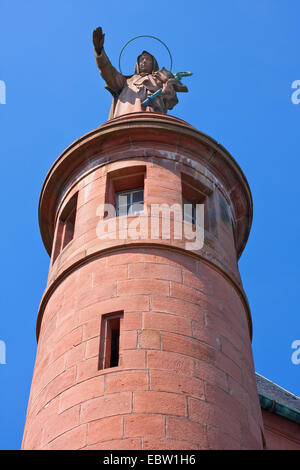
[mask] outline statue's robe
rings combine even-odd
[[[158,64],[152,55],[153,63],[153,70],[151,74],[140,74],[138,66],[138,59],[135,68],[135,74],[131,76],[125,76],[115,69],[109,60],[103,48],[100,56],[94,51],[96,62],[102,77],[106,83],[106,88],[110,91],[113,96],[113,101],[109,115],[109,119],[125,114],[144,111],[149,112],[167,113],[167,111],[172,109],[178,102],[176,92],[188,92],[187,87],[174,77],[170,72],[163,68],[158,71]],[[164,89],[162,93],[152,100],[151,106],[143,107],[142,102],[161,88]]]

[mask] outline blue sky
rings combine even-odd
[[[6,83],[6,104],[0,104],[0,149],[2,218],[1,242],[2,250],[0,339],[6,343],[6,364],[0,364],[0,449],[20,449],[36,351],[35,325],[39,302],[46,286],[49,258],[42,244],[38,224],[38,204],[41,188],[48,169],[63,150],[76,139],[105,122],[108,115],[111,99],[97,70],[93,55],[92,30],[100,24],[106,34],[106,52],[117,67],[121,48],[132,37],[143,34],[157,36],[167,44],[173,55],[173,71],[191,70],[194,76],[184,79],[190,92],[179,96],[180,102],[171,113],[190,123],[225,146],[241,166],[251,187],[254,204],[253,226],[248,243],[239,263],[245,290],[251,307],[253,323],[253,350],[256,371],[294,393],[300,395],[300,366],[292,363],[292,341],[300,339],[299,318],[299,185],[297,175],[300,168],[299,139],[300,104],[292,104],[292,82],[300,79],[299,44],[300,36],[299,25],[300,5],[298,0],[196,0],[153,2],[138,0],[110,2],[69,0],[46,2],[35,0],[0,0],[0,79]],[[123,73],[132,73],[137,53],[146,48],[157,57],[160,66],[169,66],[169,59],[165,50],[154,42],[144,39],[130,45],[122,58]]]

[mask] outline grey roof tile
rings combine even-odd
[[[281,404],[289,407],[300,412],[300,398],[297,396],[287,391],[279,386],[268,379],[257,373],[256,374],[256,381],[257,385],[258,393],[267,397]]]

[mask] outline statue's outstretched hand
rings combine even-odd
[[[105,34],[103,34],[102,29],[101,27],[97,27],[93,32],[93,43],[97,54],[100,55],[103,47],[104,42]]]

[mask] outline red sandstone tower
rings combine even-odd
[[[28,409],[22,449],[261,449],[263,426],[255,379],[251,346],[251,316],[236,263],[245,246],[251,225],[252,203],[250,189],[240,168],[228,152],[218,143],[180,119],[156,113],[135,113],[113,119],[74,142],[56,161],[47,175],[41,194],[39,210],[41,234],[51,259],[48,283],[39,309],[37,325],[38,348]],[[160,227],[158,235],[151,233],[147,209],[154,204],[182,206],[183,200],[191,204],[204,204],[204,245],[199,249],[187,249],[186,240],[174,236],[174,220],[180,215],[174,211],[170,237],[164,236],[162,228],[165,215],[159,214],[156,219]],[[121,227],[116,237],[99,237],[104,203],[116,204],[118,212],[107,219],[110,223],[107,234],[124,220],[124,213],[128,212],[128,227]],[[134,202],[144,203],[144,211],[131,210]],[[192,224],[195,220],[184,220],[183,225]],[[119,203],[121,195],[127,207]]]

